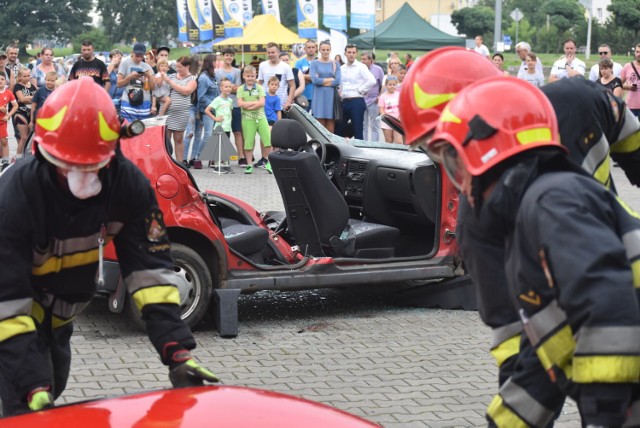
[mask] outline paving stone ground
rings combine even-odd
[[[387,427],[461,427],[485,425],[484,412],[496,389],[496,368],[488,353],[489,331],[479,319],[477,312],[449,311],[396,306],[387,292],[363,289],[319,290],[292,293],[264,292],[241,297],[239,335],[233,339],[223,339],[217,336],[210,323],[205,323],[195,334],[199,347],[193,353],[202,364],[217,373],[226,385],[240,385],[274,390],[321,402],[366,418]],[[69,383],[59,402],[66,403],[170,387],[166,370],[143,333],[136,331],[123,316],[109,313],[105,300],[99,298],[78,318],[72,343],[73,359]],[[217,189],[240,197],[262,210],[282,208],[273,176],[260,169],[248,177],[235,167],[236,174],[219,176],[210,170],[192,171],[201,189]],[[616,168],[614,174],[621,196],[636,210],[640,209],[639,192],[628,185],[620,170]],[[575,405],[568,403],[556,426],[565,427],[580,427]]]

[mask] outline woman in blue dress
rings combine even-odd
[[[336,88],[341,84],[341,78],[340,65],[330,59],[331,47],[329,41],[324,41],[319,44],[320,58],[311,62],[309,72],[314,86],[312,112],[313,116],[330,132],[334,132],[335,125],[335,121],[333,109],[334,98],[337,94]]]

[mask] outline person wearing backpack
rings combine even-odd
[[[196,107],[196,118],[193,133],[193,140],[189,140],[185,147],[184,158],[187,159],[189,150],[191,148],[191,159],[188,163],[196,169],[202,169],[202,164],[199,158],[202,151],[212,133],[215,122],[207,115],[204,112],[206,108],[214,99],[220,95],[219,87],[215,75],[215,68],[216,56],[212,54],[208,54],[205,58],[200,72],[197,79],[197,91],[195,91],[192,98],[192,102]],[[191,147],[191,141],[193,141],[193,146]]]

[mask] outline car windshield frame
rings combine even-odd
[[[381,142],[377,142],[352,138],[347,138],[341,137],[330,132],[309,113],[300,106],[293,104],[286,113],[288,117],[295,120],[301,124],[311,139],[316,139],[325,143],[342,144],[347,144],[355,147],[366,148],[374,148],[407,151],[413,151],[409,145]]]

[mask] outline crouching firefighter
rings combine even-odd
[[[64,85],[52,93],[40,110],[36,124],[33,150],[35,155],[18,162],[0,176],[0,261],[4,267],[0,280],[0,409],[2,417],[50,407],[65,388],[69,374],[71,357],[70,342],[74,317],[85,308],[95,293],[98,267],[102,262],[102,248],[110,241],[114,241],[123,278],[145,321],[149,339],[169,369],[169,377],[173,386],[186,386],[218,381],[215,375],[197,364],[189,353],[196,345],[190,330],[180,318],[179,302],[168,238],[153,190],[145,176],[119,150],[120,125],[115,108],[107,93],[90,78],[82,78]]]
[[[535,356],[549,380],[557,389],[577,402],[584,425],[605,426],[638,425],[631,402],[637,393],[640,376],[640,312],[635,289],[640,285],[638,259],[640,253],[640,218],[613,194],[567,157],[565,148],[560,144],[555,112],[548,99],[536,88],[516,79],[500,77],[483,80],[466,88],[445,108],[429,146],[429,154],[442,165],[450,178],[466,197],[481,222],[498,236],[506,236],[505,276],[513,303],[518,309],[526,336],[521,345],[520,358],[526,361]],[[489,408],[490,421],[500,426],[524,426],[532,424],[527,420],[545,412],[550,421],[554,408],[543,408],[529,396],[527,390],[519,389],[519,408],[501,403],[499,395]],[[491,103],[491,95],[499,92],[510,94],[517,103]]]

